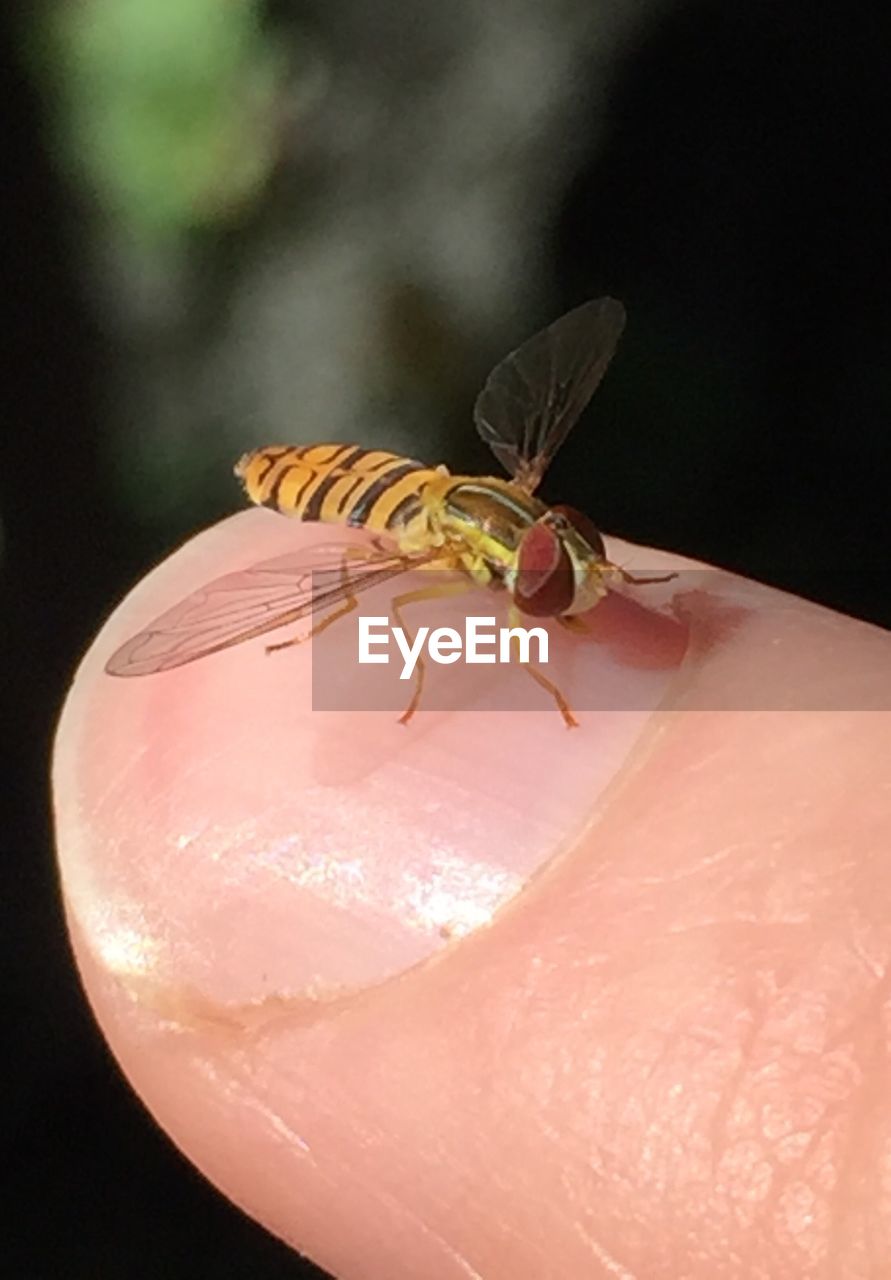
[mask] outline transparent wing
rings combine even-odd
[[[588,302],[564,315],[503,359],[489,376],[475,404],[474,415],[478,431],[516,483],[530,493],[537,487],[549,464],[590,399],[604,375],[625,324],[625,309],[619,301],[606,297]]]
[[[409,556],[389,550],[365,549],[354,543],[341,542],[312,547],[303,552],[284,555],[220,577],[199,588],[121,646],[106,663],[107,674],[126,677],[147,675],[175,668],[299,620],[315,610],[333,606],[351,594],[357,594],[438,557],[432,552]]]

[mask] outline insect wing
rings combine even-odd
[[[549,464],[591,398],[607,368],[625,324],[625,309],[619,301],[606,297],[588,302],[564,315],[503,359],[489,376],[475,404],[474,416],[478,431],[516,483],[530,493],[537,487]]]
[[[246,569],[221,576],[192,593],[120,647],[104,667],[109,675],[128,677],[148,675],[178,667],[296,621],[316,610],[334,606],[351,594],[356,595],[435,558],[431,553],[410,556],[391,551],[374,550],[358,559],[357,553],[364,550],[355,543],[326,544],[261,562]]]

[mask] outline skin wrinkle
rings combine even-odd
[[[672,886],[700,874],[706,869],[711,870],[723,863],[729,862],[733,857],[738,856],[743,846],[739,842],[723,845],[710,853],[704,852],[697,861],[687,866],[674,868],[661,874],[648,875],[638,875],[635,881],[640,887],[654,888]]]
[[[457,1265],[459,1274],[467,1280],[487,1280],[483,1273],[477,1271],[460,1250],[455,1248],[419,1214],[406,1205],[400,1198],[388,1192],[376,1181],[370,1178],[361,1180],[366,1191],[373,1200],[377,1200],[388,1209],[393,1216],[411,1221],[449,1260]],[[358,1133],[358,1142],[368,1146],[380,1145],[381,1138],[386,1139],[386,1134],[377,1133],[370,1142],[368,1136]],[[339,1111],[339,1099],[333,1098],[327,1109],[336,1116]],[[351,1175],[355,1176],[355,1171],[350,1170]]]
[[[822,1123],[831,1112],[831,1094],[840,1092],[838,1088],[825,1087],[821,1090],[826,1096],[826,1105],[822,1106],[816,1100],[812,1109],[812,1116],[806,1118],[810,1120],[810,1138],[801,1151],[802,1157],[812,1145],[819,1132],[818,1123]],[[798,1071],[804,1079],[805,1066],[810,1062],[819,1070],[818,1079],[832,1074],[826,1069],[832,1064],[824,1048],[824,1040],[822,1036],[820,1041],[815,1045],[812,1051],[805,1052],[801,1057]],[[781,1131],[768,1135],[774,1144],[788,1142]],[[850,1052],[845,1055],[836,1055],[835,1060],[840,1066],[844,1066],[846,1061],[850,1059]],[[768,1035],[768,1026],[765,1022],[762,1028],[763,1037]],[[796,1125],[793,1119],[788,1127],[794,1132]],[[782,1043],[782,1036],[775,1036],[778,1043]],[[844,1098],[844,1088],[840,1095]],[[851,1071],[846,1071],[845,1075],[849,1075]],[[782,1165],[783,1160],[777,1163]]]
[[[887,1003],[888,981],[885,977],[878,985],[869,1009],[863,1012],[872,1014],[865,1036],[861,1034],[857,1043],[861,1044],[862,1063],[859,1086],[854,1095],[849,1126],[849,1141],[843,1145],[838,1161],[838,1182],[844,1183],[846,1171],[849,1179],[862,1178],[870,1183],[881,1182],[881,1152],[877,1150],[876,1115],[881,1115],[882,1090],[887,1087],[888,1045],[882,1028],[881,1009]],[[829,1233],[830,1252],[841,1257],[841,1250],[832,1243],[843,1238],[842,1224],[846,1216],[839,1201],[835,1206]],[[875,1167],[874,1173],[868,1168],[860,1172],[857,1167],[860,1146],[868,1152]],[[875,1258],[887,1253],[888,1243],[887,1239],[870,1251]],[[878,1064],[886,1070],[867,1069],[870,1054],[875,1055]],[[887,1124],[884,1134],[887,1141]]]
[[[790,1214],[790,1189],[803,1185],[806,1178],[815,1184],[820,1183],[809,1166],[816,1152],[825,1150],[825,1139],[831,1140],[836,1148],[839,1144],[838,1127],[834,1122],[842,1113],[841,1102],[819,1104],[815,1102],[809,1130],[796,1136],[797,1154],[793,1160],[780,1158],[781,1144],[788,1139],[768,1139],[766,1143],[768,1164],[774,1171],[770,1189],[764,1203],[768,1222],[773,1224],[772,1230],[781,1247],[785,1236],[793,1249],[804,1248],[805,1253],[818,1249],[819,1231],[813,1232],[814,1224],[823,1218],[828,1210],[817,1210],[816,1189],[812,1199],[812,1212],[805,1220],[799,1219],[796,1227],[794,1214]],[[825,1074],[825,1062],[815,1055],[811,1058],[815,1069]],[[802,1232],[809,1233],[808,1245],[803,1245],[799,1237]],[[828,1196],[824,1196],[824,1203],[828,1204]]]
[[[248,1069],[244,1070],[241,1080],[235,1073],[232,1064],[224,1076],[208,1059],[195,1056],[196,1069],[219,1090],[231,1096],[237,1096],[240,1105],[258,1114],[273,1132],[312,1160],[312,1151],[310,1145],[289,1125],[285,1122],[277,1111],[263,1104],[249,1086],[251,1073]]]
[[[739,1096],[754,1046],[763,1024],[758,1015],[758,1009],[753,1009],[743,1024],[743,1032],[739,1047],[738,1063],[719,1093],[713,1115],[709,1124],[709,1131],[713,1163],[713,1175],[717,1177],[722,1159],[729,1145],[728,1130],[731,1114]]]
[[[484,1275],[473,1267],[469,1260],[456,1250],[419,1215],[415,1213],[395,1197],[382,1190],[380,1186],[369,1183],[365,1187],[371,1195],[381,1201],[391,1213],[399,1217],[408,1218],[430,1239],[434,1241],[437,1248],[441,1249],[449,1259],[457,1265],[459,1273],[468,1280],[485,1280]],[[275,1128],[287,1129],[279,1117]],[[332,1103],[332,1109],[336,1111],[338,1107],[336,1098]],[[253,1106],[252,1100],[247,1094],[245,1099]],[[378,1141],[381,1135],[375,1135],[375,1141]]]
[[[613,1277],[617,1280],[640,1280],[639,1273],[629,1270],[624,1266],[589,1233],[584,1230],[582,1223],[576,1223],[573,1228],[585,1242],[596,1260],[603,1267],[605,1275]]]
[[[747,1066],[747,1056],[751,1051],[758,1035],[759,1027],[754,1023],[750,1028],[745,1042],[743,1043],[740,1063],[733,1081],[728,1087],[728,1094],[725,1100],[725,1110],[729,1112],[732,1102],[732,1092],[739,1087],[744,1077]],[[713,1146],[716,1150],[720,1144],[720,1138],[713,1133]]]
[[[252,1089],[251,1072],[247,1065],[240,1078],[234,1074],[235,1062],[230,1056],[226,1073],[219,1072],[210,1062],[198,1060],[198,1065],[203,1074],[216,1082],[223,1091],[237,1097],[239,1104],[260,1115],[276,1135],[289,1138],[312,1159],[311,1146],[292,1130],[280,1114],[261,1104]],[[368,1181],[364,1187],[371,1197],[380,1201],[393,1217],[409,1219],[458,1268],[455,1274],[470,1280],[485,1280],[484,1276],[474,1268],[468,1260],[418,1215],[393,1196],[385,1192],[380,1186]],[[290,1241],[298,1251],[301,1247],[300,1239],[290,1234]],[[337,1185],[337,1178],[328,1173],[333,1187]]]

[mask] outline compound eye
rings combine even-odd
[[[558,535],[544,523],[536,523],[529,528],[523,536],[518,549],[518,568],[514,592],[515,602],[524,613],[538,617],[554,617],[565,613],[572,603],[574,595],[574,578],[571,560]]]
[[[602,536],[593,523],[585,514],[568,505],[558,505],[551,509],[555,513],[563,517],[587,543],[598,556],[605,558],[605,548]]]

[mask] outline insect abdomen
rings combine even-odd
[[[350,445],[330,444],[302,446],[269,446],[242,456],[234,471],[241,478],[249,500],[295,518],[364,527],[383,534],[405,526],[421,512],[421,489],[437,472],[397,454]]]

